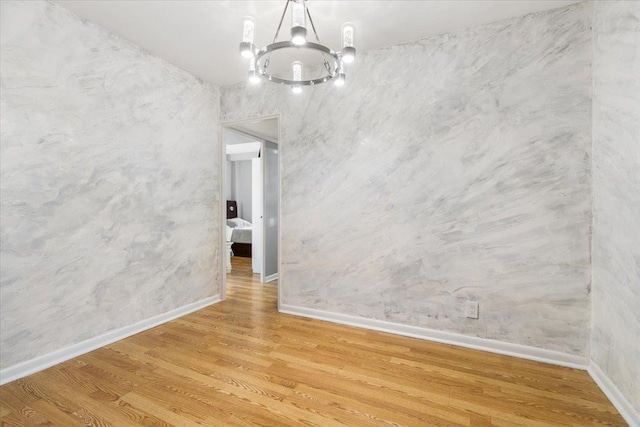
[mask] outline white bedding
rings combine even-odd
[[[227,219],[227,240],[236,243],[245,243],[252,244],[252,224],[249,222],[240,218],[235,218],[231,219]]]

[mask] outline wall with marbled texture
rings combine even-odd
[[[37,1],[1,1],[1,202],[2,218],[0,356],[4,368],[219,293],[220,190],[219,185],[219,90],[209,85],[100,28],[80,20],[55,4]]]
[[[281,303],[500,340],[584,356],[588,354],[590,271],[591,183],[591,12],[587,3],[570,7],[489,24],[362,54],[348,69],[348,84],[340,90],[329,84],[312,88],[297,96],[282,86],[263,84],[257,87],[238,85],[221,88],[221,120],[225,122],[281,113],[282,236]],[[480,320],[467,319],[462,308],[467,298],[480,302]]]
[[[594,3],[594,44],[593,163],[594,223],[593,246],[593,270],[592,359],[615,384],[640,414],[640,24],[640,1],[603,1]]]

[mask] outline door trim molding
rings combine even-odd
[[[236,120],[221,121],[219,125],[220,147],[220,159],[221,163],[220,172],[220,199],[221,225],[220,248],[226,248],[226,201],[224,195],[224,190],[226,167],[226,148],[223,133],[225,128],[235,132],[238,131],[229,127],[259,120],[278,119],[278,165],[279,173],[278,177],[279,183],[278,220],[278,274],[281,270],[282,266],[282,194],[282,158],[283,144],[282,146],[283,125],[282,114],[277,113],[259,116],[254,116]],[[227,287],[226,274],[222,276],[220,296],[221,300],[226,300]],[[277,303],[279,308],[282,300],[282,281],[279,281],[277,295],[278,299]],[[224,257],[221,257],[221,271],[226,271],[226,266],[224,262]]]
[[[279,274],[277,273],[270,275],[265,277],[265,284],[273,281],[278,279]]]

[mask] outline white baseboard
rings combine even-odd
[[[19,379],[50,367],[99,348],[175,319],[221,301],[220,296],[216,295],[152,317],[118,329],[109,331],[100,335],[72,345],[0,370],[0,385]]]
[[[432,341],[516,357],[547,363],[584,370],[588,368],[588,358],[569,354],[561,352],[523,345],[503,342],[495,340],[436,330],[378,320],[370,319],[313,309],[282,304],[279,311],[283,313],[312,318],[342,324]]]
[[[265,277],[265,283],[268,283],[277,279],[278,279],[278,273],[276,273]]]
[[[588,368],[588,372],[593,379],[625,420],[631,427],[640,427],[640,415],[620,391],[610,378],[592,361],[591,362]]]

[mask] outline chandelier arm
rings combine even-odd
[[[288,6],[290,1],[294,1],[292,0],[285,0],[285,7],[282,14],[280,21],[278,26],[272,43],[275,43],[282,25],[283,21],[285,17]]]

